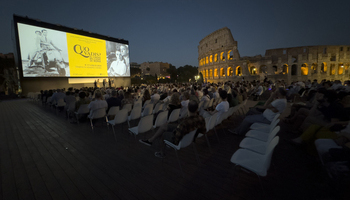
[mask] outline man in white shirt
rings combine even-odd
[[[208,118],[215,113],[218,112],[217,121],[218,123],[221,118],[222,115],[229,110],[229,103],[227,101],[227,92],[225,90],[221,90],[219,95],[222,100],[216,107],[214,111],[209,112],[205,112],[201,115],[205,118]]]
[[[263,113],[259,114],[251,115],[246,116],[242,123],[234,130],[228,130],[231,132],[238,135],[242,135],[246,134],[249,130],[249,129],[252,124],[257,122],[262,123],[270,124],[273,119],[278,113],[282,113],[285,109],[287,105],[286,95],[286,91],[282,88],[278,88],[275,93],[273,93],[268,101],[272,101],[272,102],[263,107],[266,108]],[[273,102],[272,99],[276,99]]]

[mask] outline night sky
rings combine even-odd
[[[206,1],[177,0],[172,1],[166,0],[95,1],[89,0],[82,1],[66,0],[53,1],[33,0],[2,0],[0,6],[0,53],[15,52],[11,34],[11,22],[14,14],[40,20],[46,22],[84,30],[117,38],[122,38],[129,41],[131,62],[140,63],[150,61],[168,62],[178,67],[188,64],[198,66],[198,52],[197,47],[200,40],[217,29],[228,27],[231,31],[235,40],[238,41],[238,49],[241,56],[253,56],[259,54],[264,55],[266,49],[313,45],[350,45],[350,0],[334,0],[330,1],[322,0],[292,0],[288,1],[274,0]]]

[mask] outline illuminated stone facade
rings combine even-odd
[[[284,80],[290,83],[291,81],[310,80],[316,79],[319,81],[323,79],[332,80],[349,80],[350,45],[326,46],[307,46],[287,48],[283,48],[266,50],[264,57],[260,55],[252,57],[240,57],[237,47],[237,42],[233,38],[230,30],[226,27],[213,32],[199,42],[198,51],[199,72],[203,73],[204,81],[213,82],[237,81],[242,80],[242,77],[249,81],[254,80],[261,80],[266,76],[271,80]]]

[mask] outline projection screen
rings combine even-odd
[[[115,42],[87,36],[59,30],[52,29],[34,25],[17,22],[18,44],[20,55],[20,59],[22,66],[23,77],[130,77],[129,44]]]

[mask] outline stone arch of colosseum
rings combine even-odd
[[[204,38],[199,42],[198,49],[198,58],[199,70],[207,82],[214,82],[237,81],[241,80],[241,76],[245,77],[245,80],[261,80],[266,76],[272,80],[285,80],[288,82],[300,80],[311,80],[315,79],[320,80],[324,79],[333,80],[340,80],[342,81],[350,79],[349,67],[350,59],[350,45],[342,45],[332,46],[328,45],[318,46],[307,46],[287,48],[272,49],[266,50],[265,55],[249,56],[241,57],[238,50],[238,43],[234,39],[230,30],[226,27],[215,31]]]

